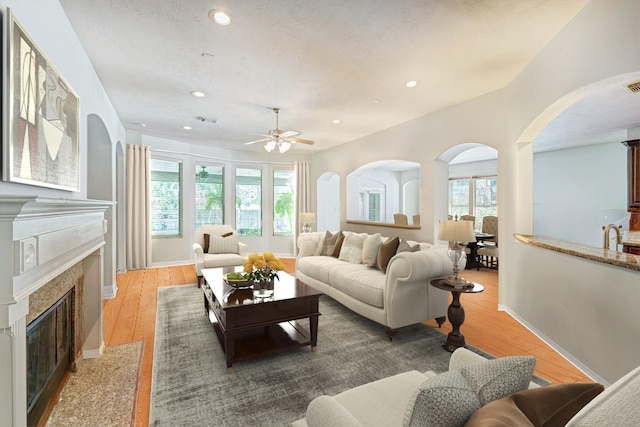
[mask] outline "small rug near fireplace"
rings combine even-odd
[[[214,331],[204,311],[202,291],[193,285],[158,288],[158,297],[150,417],[150,426],[197,425],[235,426],[284,426],[303,417],[311,399],[323,394],[333,395],[358,385],[410,370],[443,372],[447,370],[450,354],[441,347],[445,335],[433,328],[420,324],[401,329],[390,343],[383,327],[353,312],[326,296],[320,298],[320,315],[317,352],[311,352],[308,347],[267,357],[235,363],[233,374],[227,374],[225,359]]]
[[[84,360],[80,365],[78,371],[72,375],[62,391],[59,402],[54,408],[48,422],[47,426],[132,426],[135,419],[135,410],[137,402],[139,375],[143,351],[143,340],[131,343],[112,347],[107,347],[101,357]]]

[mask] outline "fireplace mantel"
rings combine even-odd
[[[46,198],[35,196],[0,196],[0,354],[3,362],[0,366],[0,425],[26,426],[26,319],[29,309],[29,295],[78,262],[83,260],[85,281],[84,299],[84,332],[83,353],[84,357],[100,356],[104,345],[102,319],[102,294],[104,278],[103,246],[106,229],[105,211],[115,203],[107,201]]]

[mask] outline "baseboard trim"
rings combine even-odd
[[[500,303],[497,310],[506,312],[506,313],[548,345],[570,363],[587,375],[590,378],[594,381],[607,386],[610,384],[571,355],[571,353],[566,350],[530,324],[524,319],[518,315],[506,306]]]
[[[116,298],[118,289],[117,282],[113,282],[110,286],[103,286],[103,300],[107,300],[114,299]]]
[[[83,358],[84,359],[88,359],[100,357],[103,353],[105,348],[105,345],[104,340],[100,345],[98,349],[96,349],[82,350]]]

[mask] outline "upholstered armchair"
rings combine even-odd
[[[247,256],[248,246],[240,242],[237,232],[229,225],[202,225],[199,230],[195,232],[194,238],[193,249],[195,256],[195,262],[198,281],[198,287],[202,282],[202,268],[211,268],[233,266],[241,266]]]

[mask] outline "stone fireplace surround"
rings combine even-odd
[[[36,196],[0,196],[0,361],[0,425],[13,426],[23,426],[27,424],[26,357],[26,330],[30,296],[67,270],[80,263],[82,267],[83,280],[82,305],[83,309],[82,354],[84,358],[99,357],[104,349],[102,296],[104,279],[104,251],[106,227],[105,212],[114,203],[107,201],[44,198]]]

